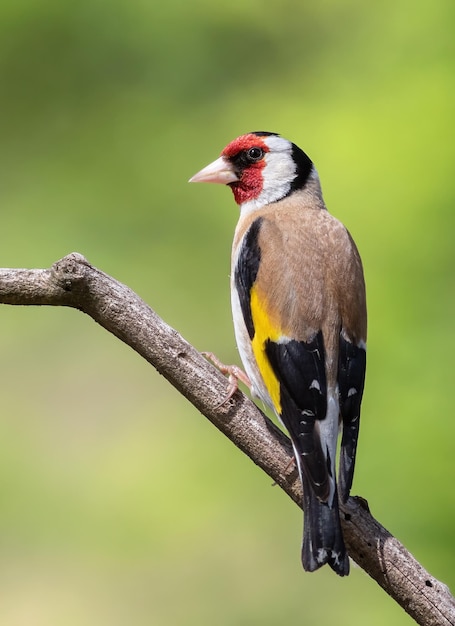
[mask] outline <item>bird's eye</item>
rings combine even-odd
[[[249,162],[256,162],[258,161],[263,157],[264,153],[263,149],[259,147],[252,147],[247,151],[246,155]]]

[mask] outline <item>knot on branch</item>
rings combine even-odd
[[[86,279],[87,269],[92,269],[92,267],[87,260],[81,253],[74,252],[67,255],[52,265],[51,270],[52,276],[54,280],[64,291],[69,292],[73,291],[74,287],[79,285]]]

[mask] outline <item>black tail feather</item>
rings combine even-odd
[[[342,533],[339,515],[338,500],[337,494],[335,493],[332,506],[318,500],[309,484],[304,484],[304,530],[302,552],[302,563],[305,570],[311,572],[327,564],[340,576],[345,576],[349,574],[349,559],[347,555]],[[308,482],[304,478],[304,483]]]

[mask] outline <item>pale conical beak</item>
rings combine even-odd
[[[190,179],[189,182],[207,182],[223,184],[229,184],[238,181],[239,179],[234,170],[232,165],[229,160],[222,156],[201,170]]]

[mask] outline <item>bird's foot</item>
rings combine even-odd
[[[297,470],[297,465],[295,457],[292,457],[284,469],[283,474],[287,477],[294,472],[296,468]],[[274,487],[278,485],[278,484],[275,480],[272,484],[272,487]],[[291,469],[292,467],[292,471],[290,471]]]
[[[245,372],[239,367],[235,365],[227,365],[223,363],[211,352],[204,351],[200,353],[213,363],[221,373],[228,376],[228,388],[226,397],[214,408],[218,408],[222,406],[231,399],[238,389],[238,382],[241,381],[251,390],[251,382]]]

